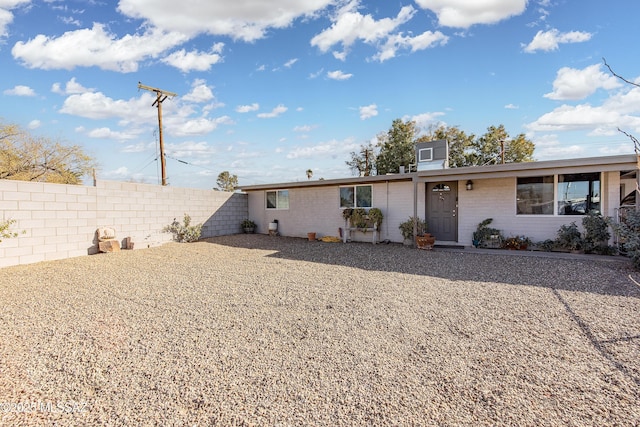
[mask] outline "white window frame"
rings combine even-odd
[[[515,178],[515,215],[521,217],[525,216],[538,217],[579,217],[587,215],[589,213],[581,214],[559,214],[559,203],[560,199],[558,191],[559,181],[559,176],[564,175],[589,174],[593,173],[598,174],[600,179],[598,180],[600,188],[599,187],[600,205],[600,213],[602,213],[602,209],[603,179],[602,172],[587,172],[583,173],[559,173],[551,175],[549,174],[542,175],[522,176]],[[543,177],[545,176],[553,176],[553,210],[552,214],[518,214],[517,198],[518,194],[517,190],[518,184],[518,178],[532,178]]]
[[[364,184],[362,185],[358,185],[340,186],[339,191],[339,205],[341,209],[360,208],[369,208],[373,207],[373,185],[369,184]],[[356,206],[358,198],[357,191],[358,187],[370,187],[371,199],[368,206]],[[351,206],[343,206],[342,202],[342,198],[341,191],[344,188],[353,188],[353,197],[352,201]]]
[[[424,162],[433,161],[433,147],[429,147],[429,148],[418,149],[418,162]],[[423,152],[428,154],[428,159],[427,156],[423,156]]]
[[[269,190],[265,191],[265,209],[270,210],[288,210],[290,206],[290,199],[289,194],[290,194],[288,189],[280,189],[278,190]],[[268,197],[269,193],[275,193],[276,195],[275,203],[276,207],[269,207]],[[287,199],[286,207],[281,207],[279,202],[281,199],[281,193],[286,193],[286,201]]]

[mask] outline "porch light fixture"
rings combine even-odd
[[[471,191],[469,190],[473,190],[473,184],[472,180],[467,180],[466,185],[466,190]]]

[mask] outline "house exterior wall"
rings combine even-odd
[[[487,218],[494,218],[491,227],[501,230],[504,236],[524,235],[531,238],[534,242],[549,239],[554,239],[560,226],[574,222],[582,229],[582,216],[564,215],[516,215],[516,177],[496,179],[475,179],[472,192],[464,190],[464,181],[459,181],[459,243],[466,245],[472,245],[472,235],[480,222]],[[607,172],[602,174],[601,189],[602,194],[601,207],[603,216],[614,216],[620,200],[620,172]]]
[[[106,181],[98,181],[95,187],[4,180],[0,180],[0,220],[16,219],[16,223],[11,226],[11,231],[24,232],[17,237],[3,240],[0,244],[0,267],[81,256],[97,252],[96,231],[98,227],[114,227],[118,241],[131,236],[136,249],[154,246],[171,241],[172,235],[161,231],[175,219],[181,222],[185,213],[191,216],[193,225],[203,223],[202,237],[209,237],[240,232],[240,222],[247,214],[247,198],[244,194],[180,188],[143,184]]]
[[[318,237],[339,235],[339,228],[344,228],[345,224],[340,206],[339,185],[322,187],[282,188],[289,191],[289,209],[266,209],[265,192],[261,190],[248,192],[249,218],[257,224],[257,232],[264,234],[268,233],[268,224],[276,218],[278,221],[278,230],[281,235],[293,237],[306,237],[308,232],[315,232]],[[413,187],[411,182],[382,182],[372,184],[372,207],[380,208],[384,216],[379,236],[380,240],[403,241],[398,225],[413,214]],[[352,232],[352,241],[371,241],[372,233]]]
[[[516,176],[506,178],[474,179],[473,190],[469,191],[465,189],[466,180],[456,180],[458,189],[458,243],[467,246],[472,245],[472,235],[479,223],[487,218],[494,218],[491,226],[501,230],[504,236],[525,235],[535,241],[553,239],[561,225],[575,221],[581,229],[582,216],[546,215],[516,215]],[[342,210],[339,205],[339,185],[322,187],[303,187],[289,189],[290,207],[284,210],[265,209],[265,191],[250,191],[248,197],[249,217],[257,223],[259,233],[268,233],[268,223],[275,219],[279,221],[279,231],[283,236],[306,237],[308,232],[316,232],[318,237],[338,235],[338,228],[343,227]],[[413,181],[390,181],[373,184],[373,207],[381,208],[384,218],[379,240],[387,239],[393,242],[403,242],[398,225],[414,215],[413,196],[414,192]],[[602,174],[601,189],[602,193],[601,208],[604,216],[614,216],[620,199],[620,172],[607,172]],[[422,219],[427,218],[426,193],[427,182],[421,181],[417,183],[416,215]],[[354,241],[371,241],[370,233],[353,232],[352,237]]]

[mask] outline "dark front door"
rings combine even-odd
[[[426,208],[428,227],[428,232],[436,237],[437,240],[444,241],[457,241],[457,182],[443,182],[439,183],[427,183]]]

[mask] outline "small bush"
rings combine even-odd
[[[165,232],[169,232],[173,233],[173,237],[175,241],[180,242],[192,242],[197,241],[200,237],[203,225],[199,224],[194,226],[190,225],[191,221],[191,217],[185,213],[183,220],[183,224],[180,224],[175,218],[171,224],[167,226],[162,230]]]
[[[587,253],[593,253],[609,255],[615,252],[615,248],[613,248],[608,245],[608,241],[611,237],[608,228],[608,224],[605,218],[595,211],[592,211],[582,219],[582,223],[584,231],[584,251]]]
[[[618,237],[621,244],[621,249],[627,256],[631,258],[633,266],[636,270],[640,270],[640,211],[633,210],[629,212],[627,216],[623,222],[615,223],[610,217],[606,220]]]
[[[556,244],[557,247],[563,249],[571,251],[576,251],[582,249],[584,245],[584,241],[578,228],[575,222],[570,223],[572,224],[566,225],[566,224],[561,226],[557,233]]]

